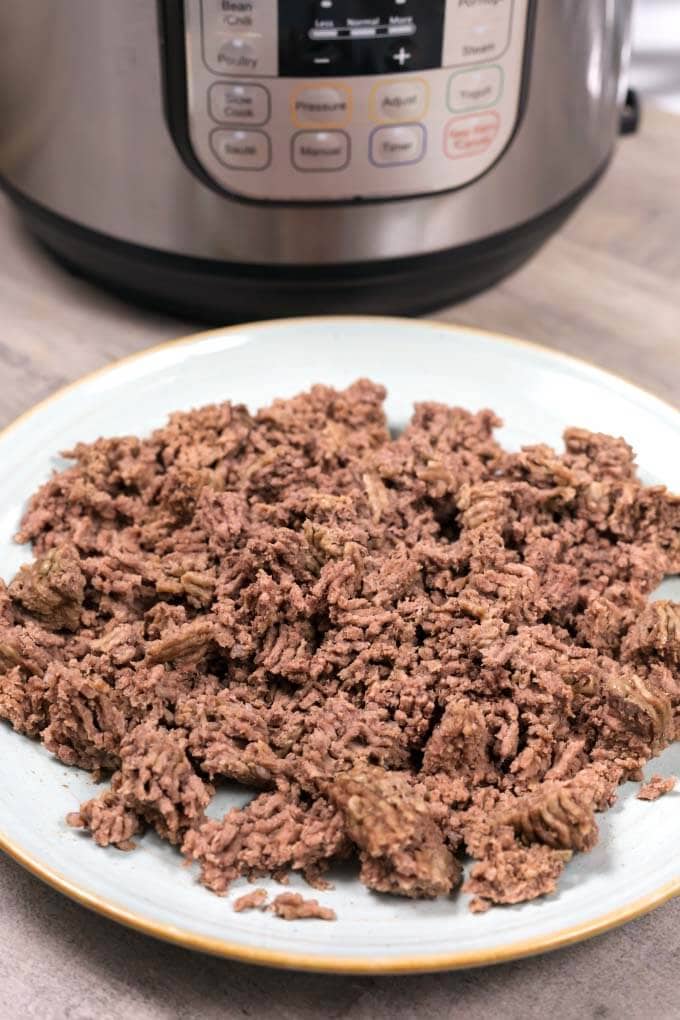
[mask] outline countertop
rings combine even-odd
[[[371,979],[285,974],[195,955],[126,930],[61,897],[4,856],[0,858],[0,1017],[68,1018],[72,1020],[245,1017],[308,1018],[487,1017],[634,1018],[677,1018],[680,993],[680,900],[623,928],[560,952],[494,968],[444,975]],[[587,359],[635,381],[673,403],[680,404],[680,212],[677,171],[680,164],[680,118],[649,109],[640,135],[623,140],[609,174],[564,228],[531,263],[490,292],[431,316],[528,338]],[[0,201],[0,426],[61,385],[120,356],[194,330],[195,325],[131,307],[65,272],[26,236],[4,200]]]

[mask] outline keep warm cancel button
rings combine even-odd
[[[450,159],[456,159],[475,156],[485,152],[491,145],[498,134],[500,127],[500,116],[495,112],[491,111],[477,114],[453,118],[447,124],[444,131],[444,153]]]

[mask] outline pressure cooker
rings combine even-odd
[[[320,312],[411,313],[462,298],[499,280],[529,257],[562,223],[607,168],[620,130],[629,49],[632,0],[4,0],[0,6],[0,182],[34,235],[73,269],[132,297],[184,314],[214,321]]]

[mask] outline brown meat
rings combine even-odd
[[[538,442],[510,454],[494,438],[498,417],[431,402],[418,404],[401,435],[389,435],[382,386],[363,379],[341,391],[322,385],[254,412],[228,402],[177,413],[148,437],[105,437],[65,453],[71,466],[51,477],[29,502],[18,539],[32,542],[37,559],[0,588],[0,719],[41,742],[64,763],[111,776],[111,787],[68,817],[98,843],[126,848],[148,824],[199,864],[202,883],[221,894],[237,876],[276,875],[296,869],[318,889],[332,860],[357,851],[363,881],[372,889],[416,897],[449,894],[460,882],[459,852],[474,858],[468,881],[476,909],[533,898],[552,891],[570,853],[589,851],[598,836],[593,813],[611,807],[624,780],[639,779],[648,760],[680,735],[680,619],[676,602],[651,600],[662,577],[680,571],[680,497],[638,480],[633,451],[622,438],[568,429],[563,453]],[[235,781],[254,793],[252,802],[220,819],[206,815],[214,782]],[[654,780],[642,793],[656,796],[667,783]],[[284,897],[288,913],[311,908]]]
[[[282,893],[274,899],[269,909],[273,911],[277,917],[287,920],[314,919],[333,921],[337,919],[335,911],[329,908],[321,906],[315,899],[306,900],[300,894],[290,893]]]
[[[338,777],[329,787],[329,796],[342,812],[349,836],[359,849],[362,866],[362,880],[371,889],[416,898],[432,898],[449,893],[460,880],[461,866],[446,847],[440,831],[431,817],[426,804],[413,790],[408,775],[388,772],[378,767],[360,767]]]
[[[9,586],[10,597],[39,619],[48,628],[57,630],[64,629],[74,632],[78,628],[85,590],[85,576],[81,568],[79,556],[72,546],[65,545],[53,549],[32,564],[23,566]]]
[[[654,801],[671,792],[677,786],[677,780],[674,776],[665,778],[655,773],[648,782],[642,785],[637,795],[637,799],[645,801]]]

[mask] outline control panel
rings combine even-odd
[[[220,188],[253,200],[315,202],[398,197],[434,193],[465,186],[489,169],[507,146],[518,120],[525,61],[529,0],[256,0],[184,0],[189,139],[198,162]]]

